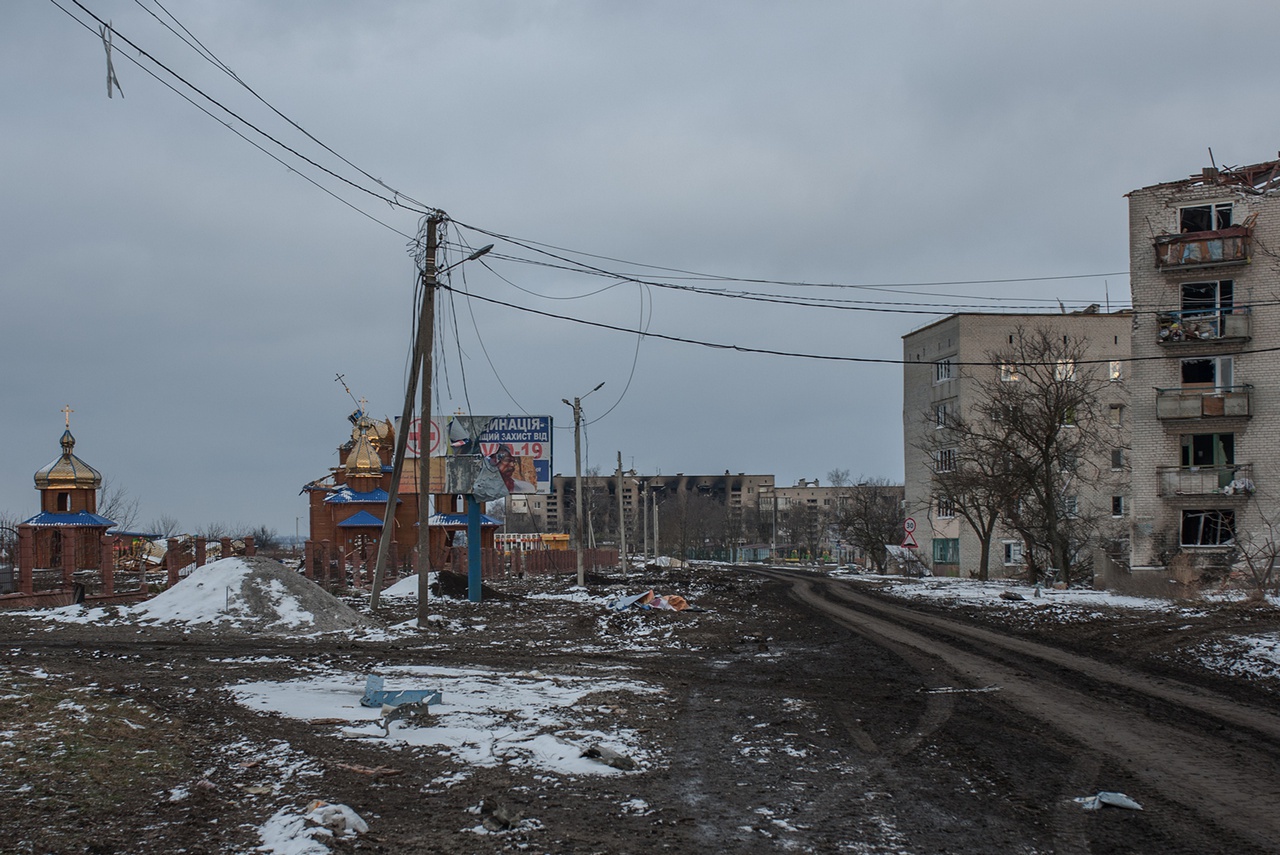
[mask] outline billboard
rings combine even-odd
[[[427,434],[422,435],[420,418],[413,418],[407,437],[407,454],[416,457],[424,446],[428,456],[454,458],[447,476],[443,467],[438,471],[433,463],[431,470],[431,492],[473,493],[460,487],[488,472],[501,480],[503,490],[508,493],[547,494],[551,493],[552,447],[552,416],[480,416],[435,414],[431,417]],[[488,465],[483,468],[464,461],[468,457],[484,458]],[[396,417],[397,430],[400,419]]]
[[[443,440],[434,444],[444,446],[443,454],[452,457],[477,456],[486,460],[496,471],[507,493],[526,493],[547,494],[551,492],[552,442],[552,416],[482,416],[452,415],[445,417],[442,427]]]

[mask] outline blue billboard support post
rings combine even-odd
[[[466,499],[467,507],[467,543],[468,565],[468,593],[469,601],[477,603],[481,601],[482,577],[481,532],[481,519],[480,504],[474,495],[467,495]]]

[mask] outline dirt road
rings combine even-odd
[[[790,583],[796,599],[912,664],[934,698],[923,718],[921,732],[935,729],[950,715],[949,700],[957,692],[981,692],[995,716],[1009,707],[1075,743],[1071,764],[1083,771],[1119,764],[1183,817],[1194,816],[1252,842],[1262,852],[1280,845],[1280,718],[1273,710],[1235,701],[1204,689],[1028,640],[1016,638],[858,593],[844,584],[814,580],[803,575],[773,572],[764,575]],[[1075,834],[1069,822],[1062,824],[1058,841],[1077,851],[1089,851],[1087,835]],[[1064,799],[1082,789],[1077,785]]]
[[[502,586],[508,598],[480,604],[437,598],[428,630],[379,641],[335,635],[301,638],[131,625],[53,625],[37,619],[0,616],[0,732],[0,810],[7,819],[0,853],[127,852],[254,853],[267,818],[320,798],[349,805],[369,821],[369,833],[330,845],[334,852],[593,852],[1106,853],[1274,853],[1280,732],[1270,688],[1239,685],[1167,660],[1172,638],[1235,630],[1237,623],[1277,625],[1274,614],[1227,614],[1196,619],[1099,613],[1081,624],[999,630],[972,614],[887,600],[862,586],[813,574],[698,566],[591,582],[592,600],[561,598],[566,580],[516,579]],[[245,708],[232,691],[239,684],[427,665],[610,683],[632,680],[646,692],[596,691],[560,713],[546,736],[561,741],[591,729],[637,733],[634,771],[607,776],[551,774],[528,763],[465,764],[447,752],[387,740],[343,736],[343,724]],[[608,597],[649,588],[686,597],[705,612],[610,612],[601,605]],[[1084,811],[1072,799],[1104,790],[1125,791],[1146,809]],[[391,625],[414,613],[413,603],[388,605],[376,617]],[[497,807],[515,822],[492,833],[481,828]],[[358,591],[342,600],[367,610]]]

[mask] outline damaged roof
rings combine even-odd
[[[1139,189],[1144,190],[1169,187],[1183,188],[1220,186],[1258,193],[1264,193],[1280,188],[1280,159],[1244,166],[1205,167],[1200,173],[1177,181],[1156,183]]]

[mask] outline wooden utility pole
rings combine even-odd
[[[429,439],[434,341],[434,326],[438,233],[442,220],[432,216],[427,223],[426,252],[422,270],[423,292],[419,323],[420,360],[422,376],[419,415],[419,468],[417,480],[418,498],[418,550],[416,566],[418,577],[418,626],[421,631],[428,625],[429,611],[428,607],[430,556],[429,522],[430,514],[430,450],[424,440],[424,428]]]
[[[429,450],[428,445],[430,422],[431,361],[433,349],[434,304],[439,225],[444,221],[438,217],[428,218],[426,252],[421,277],[423,292],[419,308],[418,324],[413,347],[412,365],[400,424],[397,429],[391,480],[375,566],[374,585],[371,597],[371,608],[378,608],[386,561],[392,536],[399,485],[405,460],[408,434],[412,421],[414,399],[417,392],[420,372],[423,379],[422,411],[419,426],[418,454],[420,467],[418,477],[419,537],[417,568],[419,576],[419,627],[426,626],[429,559],[427,520],[429,516]]]

